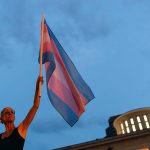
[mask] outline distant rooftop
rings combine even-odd
[[[123,143],[123,141],[135,139],[135,140],[140,137],[140,138],[144,138],[143,139],[148,136],[150,136],[150,129],[145,130],[141,131],[142,130],[135,132],[137,133],[131,132],[133,133],[119,135],[117,136],[98,139],[91,141],[86,142],[73,145],[65,147],[54,149],[57,150],[85,150],[90,149],[92,148],[101,146],[106,145],[112,145],[110,144],[114,145],[112,144],[118,142],[120,143],[122,141]],[[116,150],[108,146],[108,149],[105,150]],[[142,150],[144,150],[143,148]]]

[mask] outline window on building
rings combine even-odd
[[[124,126],[122,122],[120,125],[121,126],[121,130],[122,134],[125,134]]]
[[[127,120],[126,119],[125,124],[127,133],[130,133],[129,125]]]
[[[137,120],[139,127],[140,130],[143,130],[143,128],[140,117],[138,116],[137,115]]]
[[[133,118],[131,118],[130,121],[132,128],[133,132],[137,131],[136,130],[136,129]]]
[[[148,120],[147,115],[143,115],[144,120],[145,122],[146,128],[150,128],[150,126]]]

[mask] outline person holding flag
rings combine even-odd
[[[15,122],[15,112],[12,108],[8,107],[4,108],[1,112],[0,115],[0,119],[1,123],[5,126],[5,130],[4,132],[0,134],[0,150],[23,150],[24,143],[26,138],[27,130],[31,123],[34,118],[39,106],[40,102],[41,93],[39,94],[41,86],[43,83],[43,77],[41,76],[39,76],[37,80],[35,94],[33,106],[31,108],[24,120],[20,123],[18,127],[15,127],[14,120]]]
[[[76,123],[82,114],[85,110],[85,105],[89,103],[93,99],[95,98],[93,93],[90,88],[82,78],[71,60],[68,56],[51,30],[46,22],[46,21],[43,15],[42,20],[41,29],[40,52],[39,63],[40,61],[40,74],[37,82],[35,94],[34,103],[31,109],[26,117],[20,125],[16,129],[14,123],[15,118],[15,114],[13,109],[8,107],[2,110],[0,120],[4,124],[6,129],[4,133],[0,134],[0,150],[12,150],[10,149],[18,150],[22,150],[26,136],[27,130],[33,119],[37,111],[40,101],[41,91],[41,87],[43,83],[42,72],[42,63],[45,64],[46,76],[47,93],[49,98],[51,102],[54,107],[71,127]]]

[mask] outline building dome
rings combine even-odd
[[[138,131],[146,129],[149,129],[150,127],[150,108],[142,108],[134,110],[128,112],[121,115],[116,118],[115,119],[113,122],[113,127],[116,129],[117,135],[129,133]]]

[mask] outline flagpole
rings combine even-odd
[[[39,76],[42,77],[42,62],[43,48],[43,38],[44,24],[44,16],[42,16],[42,20],[41,29],[40,42],[40,71]],[[39,96],[41,96],[41,88],[42,84],[40,81],[39,86]]]

